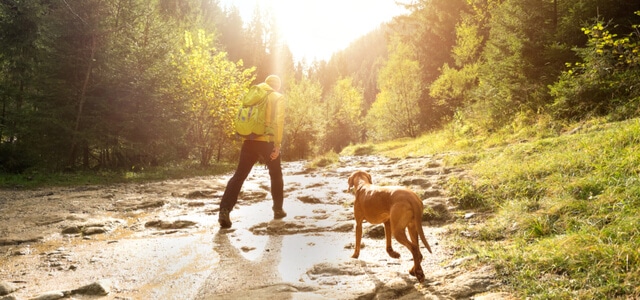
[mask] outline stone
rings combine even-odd
[[[212,198],[216,196],[216,191],[212,190],[204,190],[200,191],[194,191],[190,192],[184,196],[185,198],[190,199],[197,199],[208,198]]]
[[[338,224],[332,227],[330,231],[333,232],[349,232],[353,230],[355,225],[354,223],[350,222],[343,222],[345,223]]]
[[[23,247],[25,248],[16,249],[18,250],[13,251],[12,255],[21,256],[23,256],[28,255],[32,253],[32,249],[28,247]]]
[[[304,203],[311,204],[317,204],[322,203],[322,201],[316,197],[309,195],[302,195],[304,196],[299,196],[298,199],[299,200]]]
[[[423,202],[425,209],[422,220],[437,224],[440,223],[445,223],[450,221],[454,218],[448,208],[447,202],[448,202],[446,198],[438,197],[432,197],[422,201]]]
[[[516,299],[516,298],[509,294],[504,292],[498,292],[494,293],[490,293],[479,295],[474,296],[473,300],[509,300]]]
[[[109,280],[103,279],[82,287],[73,290],[71,294],[77,294],[90,295],[101,296],[108,295],[111,291],[111,283]]]
[[[121,202],[117,203],[117,205],[121,210],[126,211],[132,211],[146,209],[157,208],[161,207],[165,205],[165,201],[161,200],[148,200],[150,201],[134,202]]]
[[[61,233],[64,234],[79,234],[81,232],[81,228],[78,226],[70,226],[72,227],[68,227],[64,229],[63,229]]]
[[[366,229],[363,235],[363,236],[367,238],[378,239],[384,239],[385,237],[385,230],[383,225],[376,225],[372,227],[370,227],[367,231]]]
[[[155,221],[150,221],[146,223],[145,222],[145,227],[152,227],[162,229],[181,229],[193,226],[197,224],[197,223],[190,221],[182,220],[178,220],[173,222],[169,222],[160,220],[153,220]]]
[[[476,294],[487,292],[491,287],[495,285],[495,271],[492,267],[488,266],[474,271],[466,271],[449,282],[445,288],[450,296],[456,299],[466,298]]]
[[[0,296],[8,295],[9,294],[17,290],[17,287],[16,287],[12,284],[8,282],[2,281],[0,281]]]
[[[16,237],[0,238],[0,246],[4,246],[17,245],[27,243],[32,243],[41,241],[44,238],[41,236],[26,236],[24,237]]]
[[[90,235],[101,234],[106,233],[106,229],[101,227],[87,227],[82,230],[83,235]]]
[[[405,177],[407,178],[403,178],[400,182],[400,184],[404,186],[408,186],[412,185],[415,186],[419,186],[423,188],[428,188],[432,186],[431,182],[427,178],[421,177]]]
[[[66,297],[65,292],[61,291],[52,291],[44,293],[32,298],[29,298],[29,300],[54,300],[61,299],[65,297]]]

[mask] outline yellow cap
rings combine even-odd
[[[268,75],[270,76],[266,77],[265,82],[266,83],[272,88],[276,91],[278,91],[279,90],[281,86],[281,82],[280,78],[276,75]]]

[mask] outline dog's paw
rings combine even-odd
[[[420,283],[424,282],[425,278],[424,272],[420,271],[415,275],[417,279]]]
[[[400,258],[400,254],[392,249],[390,248],[386,250],[388,251],[387,252],[389,256],[396,259]]]
[[[416,271],[414,265],[409,271],[410,275],[415,276],[420,283],[424,282],[425,278],[425,277],[424,273],[422,269],[420,269]]]

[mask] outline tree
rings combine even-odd
[[[611,33],[601,20],[590,27],[583,28],[583,33],[589,37],[586,47],[574,49],[582,60],[573,64],[567,64],[571,67],[561,75],[556,83],[550,86],[550,93],[554,97],[554,101],[550,106],[555,116],[564,119],[582,119],[593,116],[600,116],[611,114],[614,119],[624,119],[640,115],[638,108],[640,101],[640,91],[635,88],[640,82],[640,37],[637,31],[623,36]],[[640,29],[640,24],[635,26]]]
[[[190,32],[185,32],[184,47],[174,57],[174,63],[178,71],[178,77],[170,93],[178,103],[184,103],[189,122],[185,137],[188,143],[199,156],[200,163],[203,167],[208,165],[215,152],[217,152],[219,160],[225,145],[230,139],[234,132],[233,121],[240,103],[240,97],[248,88],[253,78],[253,68],[242,70],[242,62],[234,63],[227,60],[225,52],[219,52],[212,48],[212,38],[207,35],[200,29],[194,37]]]
[[[362,112],[363,92],[359,89],[353,86],[353,78],[347,77],[338,81],[325,99],[324,108],[324,118],[323,151],[332,151],[339,152],[351,143],[362,141],[363,133]]]
[[[334,54],[327,64],[331,69],[336,71],[331,73],[335,77],[331,83],[332,86],[338,79],[346,77],[352,77],[355,86],[363,89],[364,99],[364,110],[368,109],[374,101],[378,92],[377,75],[383,63],[387,58],[388,44],[387,38],[391,31],[388,24],[382,24],[380,27],[355,40],[345,49]]]
[[[456,26],[460,22],[461,16],[469,10],[468,0],[417,0],[406,6],[412,12],[407,16],[400,17],[393,27],[404,43],[412,46],[415,51],[414,57],[410,58],[419,62],[420,68],[421,80],[424,86],[428,88],[440,75],[442,66],[446,64],[450,66],[454,63],[451,52],[456,40]],[[422,128],[433,128],[440,125],[444,117],[451,113],[449,109],[439,106],[426,90],[421,95],[419,105],[421,116],[419,120]]]
[[[403,137],[417,137],[420,132],[420,116],[419,103],[423,89],[423,85],[420,76],[420,65],[414,57],[415,50],[410,46],[399,41],[395,41],[391,46],[389,59],[379,74],[378,82],[381,90],[367,115],[367,123],[374,129],[368,134],[375,140],[385,140]]]
[[[47,6],[35,1],[2,1],[0,5],[0,66],[0,171],[11,172],[22,172],[32,164],[38,153],[35,148],[41,144],[43,139],[41,133],[43,121],[33,114],[34,101],[46,90],[40,83],[41,75],[39,69],[41,62],[37,57],[42,57],[42,48],[38,46],[43,39],[40,26],[43,16],[43,12],[47,10]]]
[[[473,108],[477,123],[481,128],[491,131],[507,124],[520,112],[535,113],[545,106],[549,98],[546,92],[546,85],[551,83],[549,74],[553,68],[552,60],[547,50],[552,43],[552,32],[553,7],[551,2],[543,0],[530,1],[526,0],[506,0],[493,10],[490,21],[490,33],[483,51],[483,60],[478,69],[478,87],[474,93]]]
[[[283,153],[290,159],[301,159],[305,158],[319,150],[316,145],[320,131],[322,119],[318,117],[322,115],[321,103],[322,91],[320,84],[307,78],[304,78],[290,85],[286,93],[287,103],[287,111],[285,124],[285,133],[286,141],[283,145]]]
[[[478,70],[480,55],[484,41],[482,35],[479,34],[479,28],[470,17],[464,19],[456,28],[457,39],[456,44],[452,49],[452,53],[455,63],[452,68],[446,63],[442,68],[442,74],[430,85],[430,96],[436,100],[435,103],[447,111],[446,115],[450,116],[457,110],[470,103],[471,97],[471,91],[476,88],[478,81]]]
[[[243,27],[243,21],[240,15],[239,9],[236,7],[231,7],[225,14],[225,22],[222,22],[219,29],[219,41],[223,50],[229,54],[229,60],[236,61],[248,56],[246,53],[245,46],[247,42],[245,33]]]

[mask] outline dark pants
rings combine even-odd
[[[244,140],[241,150],[239,162],[236,170],[233,176],[229,180],[221,200],[220,208],[231,211],[237,202],[240,191],[243,184],[253,167],[259,160],[265,163],[268,168],[271,181],[271,193],[273,200],[273,209],[282,209],[283,205],[283,179],[280,156],[274,160],[271,160],[270,156],[274,148],[274,144],[269,142],[262,141]]]

